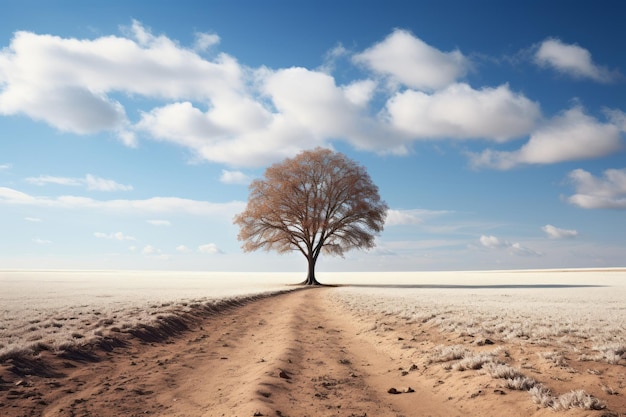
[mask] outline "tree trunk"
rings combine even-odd
[[[306,280],[301,284],[306,285],[322,285],[316,280],[315,275],[315,270],[316,258],[311,256],[307,257],[308,265],[308,274]]]

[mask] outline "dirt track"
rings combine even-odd
[[[413,416],[554,415],[553,411],[538,408],[530,401],[527,393],[514,392],[502,398],[489,382],[481,386],[467,379],[475,374],[439,375],[441,366],[429,374],[422,373],[423,365],[418,369],[410,369],[412,355],[397,332],[390,331],[383,337],[367,331],[327,296],[334,288],[313,288],[265,298],[218,314],[206,320],[198,327],[164,343],[141,343],[136,340],[129,345],[94,358],[64,360],[57,358],[53,368],[59,374],[41,378],[10,379],[6,369],[0,375],[0,383],[13,388],[0,390],[0,415],[8,417],[21,416],[143,416],[147,415],[188,417],[211,416],[289,416],[293,417],[318,416]],[[435,336],[422,332],[424,342]],[[560,415],[584,415],[574,411]],[[440,389],[444,381],[451,389]],[[398,393],[388,393],[394,387]]]

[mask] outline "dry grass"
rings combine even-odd
[[[399,288],[341,288],[333,297],[359,318],[385,317],[385,328],[399,327],[398,321],[416,328],[415,335],[420,335],[420,329],[438,329],[443,339],[452,343],[428,347],[426,365],[442,363],[445,371],[471,372],[475,370],[496,380],[501,387],[512,390],[527,391],[536,404],[556,410],[579,408],[587,410],[605,409],[606,403],[582,389],[575,389],[567,393],[555,394],[547,387],[555,381],[570,380],[564,375],[582,372],[579,360],[597,362],[586,370],[589,374],[598,375],[597,365],[626,366],[626,317],[623,306],[626,299],[626,271],[620,271],[602,286],[602,280],[592,273],[578,273],[576,279],[579,285],[510,285],[477,286],[460,284],[433,285]],[[485,349],[488,344],[513,347],[518,356],[512,359],[504,348],[489,351]],[[588,388],[611,395],[617,391],[611,387],[594,385]],[[534,365],[531,358],[524,354],[526,345],[529,352],[535,352],[538,347],[545,349],[533,355],[541,365]],[[542,367],[545,372],[537,372],[536,366]],[[553,380],[551,376],[552,370],[556,372]]]
[[[57,352],[82,349],[106,340],[119,339],[126,334],[132,334],[138,337],[159,337],[159,329],[174,331],[185,323],[179,318],[222,308],[224,302],[235,302],[239,297],[285,290],[289,287],[273,285],[237,287],[237,280],[231,279],[231,287],[212,283],[203,275],[188,274],[191,278],[183,279],[174,274],[159,273],[73,272],[0,272],[0,284],[4,290],[0,293],[0,362],[13,358],[35,355],[42,350]]]

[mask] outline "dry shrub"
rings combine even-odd
[[[492,362],[490,363],[486,363],[483,368],[487,374],[494,378],[499,379],[513,379],[524,376],[519,369],[513,368],[507,365],[499,363]]]
[[[481,369],[485,364],[489,363],[493,363],[494,359],[494,355],[492,354],[480,353],[482,354],[475,354],[466,356],[461,360],[453,365],[451,368],[458,371],[473,370]]]
[[[554,398],[550,390],[546,387],[540,384],[536,384],[535,386],[529,389],[529,392],[533,401],[537,404],[547,408],[548,407],[552,407],[554,403]]]
[[[587,410],[601,410],[606,408],[606,404],[599,399],[587,393],[583,390],[575,390],[557,397],[553,396],[549,389],[537,383],[535,386],[529,389],[529,393],[530,393],[534,402],[544,407],[549,407],[555,410],[566,410],[576,408]]]
[[[555,351],[550,351],[548,352],[543,352],[539,353],[539,356],[551,362],[560,367],[568,366],[567,365],[567,363],[563,354]]]
[[[430,358],[430,362],[433,363],[447,362],[464,358],[464,357],[471,352],[466,348],[460,345],[453,345],[449,346],[438,346],[434,348],[433,353]]]
[[[555,399],[552,407],[556,410],[565,410],[573,408],[578,408],[586,410],[600,410],[606,408],[606,404],[602,401],[594,397],[582,390],[576,390],[562,395]]]
[[[505,385],[508,389],[523,391],[528,391],[537,385],[537,381],[532,378],[523,376],[519,376],[514,378],[510,378],[506,380]]]

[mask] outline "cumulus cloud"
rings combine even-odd
[[[518,242],[511,242],[497,238],[496,236],[488,235],[482,235],[479,240],[480,243],[483,247],[494,250],[499,249],[507,250],[510,254],[520,256],[542,256],[541,253],[529,248],[522,245]]]
[[[0,171],[3,171],[8,170],[12,168],[12,165],[10,164],[0,164]]]
[[[268,107],[251,97],[233,94],[213,98],[212,107],[205,111],[200,109],[190,102],[180,102],[166,105],[143,114],[137,128],[149,133],[153,138],[181,145],[191,149],[202,159],[238,166],[261,166],[293,155],[301,150],[316,146],[327,146],[331,138],[346,140],[361,149],[395,152],[405,151],[399,135],[384,123],[369,116],[364,106],[370,98],[374,87],[371,82],[363,81],[340,87],[330,75],[317,71],[294,67],[285,69],[260,71],[257,76],[263,97],[273,105]]]
[[[29,177],[24,180],[31,184],[41,186],[52,184],[68,186],[84,186],[89,190],[113,192],[114,191],[128,191],[133,190],[132,186],[118,183],[112,180],[101,178],[88,174],[83,178],[62,177],[50,176]]]
[[[207,243],[209,244],[200,245],[198,248],[198,252],[206,254],[223,254],[224,252],[220,249],[218,248],[216,244],[212,243]]]
[[[46,207],[55,207],[69,209],[82,209],[149,213],[171,213],[178,214],[183,213],[202,216],[220,216],[231,217],[245,208],[245,202],[235,201],[224,203],[216,203],[173,197],[155,197],[139,200],[118,199],[114,200],[98,200],[86,197],[72,196],[62,196],[54,198],[34,196],[6,187],[0,187],[0,204],[7,204]]]
[[[106,239],[122,241],[133,241],[137,240],[135,237],[127,235],[121,232],[109,233],[108,235],[107,233],[95,232],[94,235],[97,238],[102,239]]]
[[[486,88],[476,90],[466,84],[454,84],[432,94],[411,90],[398,93],[388,101],[386,108],[391,125],[411,137],[432,139],[443,138],[456,138],[460,139],[483,138],[502,142],[528,134],[534,127],[540,116],[539,105],[520,94],[512,92],[506,84],[495,88]]]
[[[579,233],[575,230],[565,229],[559,228],[549,224],[547,224],[541,228],[547,235],[551,239],[567,239],[577,237]]]
[[[270,97],[280,116],[280,120],[292,124],[302,131],[298,141],[300,147],[308,147],[325,144],[331,138],[342,138],[360,149],[397,151],[399,135],[393,132],[381,121],[371,117],[362,107],[371,97],[374,85],[367,81],[360,81],[343,87],[337,85],[333,77],[323,73],[300,68],[290,68],[274,72],[266,77],[263,91]],[[293,142],[293,137],[289,140]]]
[[[236,90],[241,86],[241,68],[233,58],[220,53],[214,61],[205,60],[191,50],[180,47],[177,43],[164,36],[154,36],[138,22],[134,21],[128,32],[130,37],[107,36],[94,39],[73,39],[22,31],[15,33],[10,45],[0,52],[0,72],[3,76],[3,88],[0,92],[0,115],[25,114],[34,119],[44,121],[60,130],[83,134],[93,133],[105,130],[117,132],[127,144],[132,144],[133,136],[128,130],[130,125],[122,105],[111,97],[112,93],[121,92],[151,97],[175,99],[183,97],[200,99],[210,97],[223,91]],[[200,35],[198,46],[205,46],[216,39]]]
[[[600,66],[593,62],[591,54],[588,50],[575,44],[567,44],[558,39],[546,39],[540,45],[535,54],[534,60],[539,66],[552,68],[559,72],[566,74],[575,78],[588,78],[600,82],[610,82],[614,80],[615,74],[608,70],[606,67]]]
[[[443,52],[427,44],[407,31],[397,29],[382,41],[354,56],[353,60],[382,75],[389,76],[393,80],[415,89],[432,91],[447,86],[466,74],[469,66],[469,60],[459,51]]]
[[[611,169],[605,170],[602,177],[596,177],[589,172],[582,169],[577,169],[570,172],[568,176],[570,180],[574,185],[576,190],[575,194],[567,198],[567,202],[585,209],[615,209],[626,210],[626,168],[623,169]]]
[[[222,173],[220,177],[220,182],[227,184],[236,184],[245,185],[249,184],[252,180],[252,178],[240,171],[222,170]]]
[[[426,139],[484,139],[502,142],[534,133],[525,149],[512,154],[488,150],[474,157],[475,165],[505,167],[536,160],[546,146],[536,123],[541,117],[539,105],[505,85],[474,88],[460,81],[472,64],[459,50],[447,52],[436,49],[407,31],[397,29],[380,42],[353,55],[353,61],[369,71],[364,78],[341,84],[330,73],[329,66],[314,70],[303,68],[247,68],[225,52],[216,52],[209,58],[201,53],[220,44],[218,34],[197,33],[195,42],[189,48],[164,35],[156,35],[135,20],[121,34],[87,39],[66,38],[23,31],[15,33],[8,46],[0,51],[0,115],[23,114],[61,130],[84,134],[108,131],[115,133],[125,145],[134,146],[139,139],[168,142],[189,149],[197,159],[225,164],[231,167],[258,167],[292,156],[301,150],[319,146],[332,146],[333,141],[345,141],[357,149],[382,153],[407,154],[413,142]],[[87,185],[99,190],[120,191],[130,187],[94,177],[82,179],[64,179],[74,185]],[[614,148],[615,142],[612,132],[601,131],[600,146],[586,147],[600,154]],[[125,107],[115,97],[139,104],[137,120],[130,120]],[[330,62],[353,53],[339,45],[327,54]],[[380,80],[393,80],[400,89],[385,89]],[[566,149],[565,155],[573,159],[575,152]]]
[[[471,165],[477,168],[483,167],[506,170],[522,164],[548,164],[601,157],[615,152],[622,148],[622,128],[611,120],[604,123],[589,115],[585,114],[582,108],[574,107],[551,119],[532,133],[527,143],[518,150],[514,151],[498,151],[486,148],[482,153],[470,154]]]

